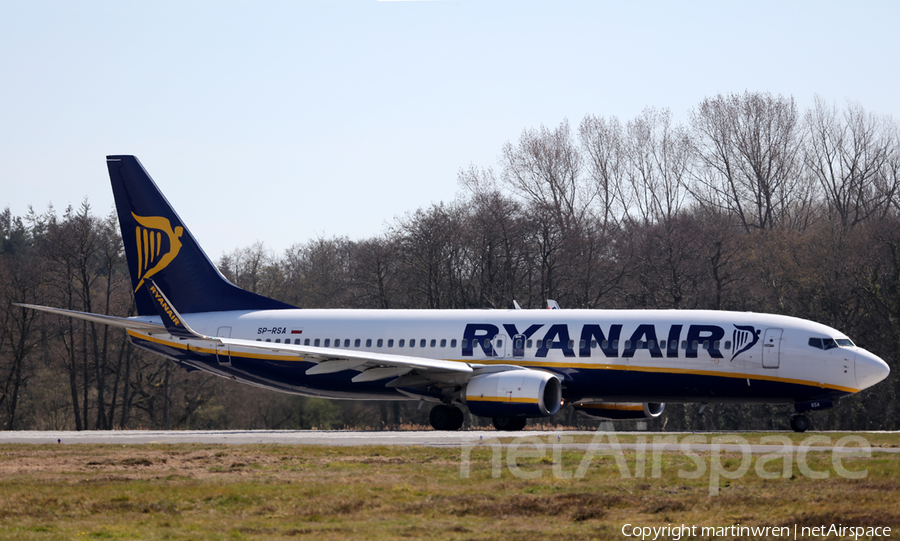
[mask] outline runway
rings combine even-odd
[[[707,452],[711,451],[760,453],[810,451],[832,451],[835,444],[848,433],[817,432],[804,434],[804,440],[789,446],[777,441],[766,444],[751,444],[739,433],[639,432],[559,431],[525,431],[510,433],[491,430],[477,431],[337,431],[245,430],[211,431],[161,431],[126,430],[122,431],[20,431],[0,432],[0,444],[97,444],[120,445],[175,444],[185,443],[233,445],[261,444],[347,446],[421,446],[462,448],[479,445],[508,447],[512,445],[523,448],[606,451],[618,447],[624,450],[643,450],[648,452],[681,451]],[[868,453],[877,452],[900,453],[900,447],[870,447],[865,436],[876,432],[854,432],[855,441],[847,443],[846,451]]]

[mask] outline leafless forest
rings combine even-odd
[[[575,123],[527,129],[500,148],[497,163],[462,167],[457,178],[463,194],[455,200],[413,210],[367,239],[328,238],[303,241],[278,255],[261,244],[234,250],[218,262],[223,273],[239,286],[305,308],[510,308],[514,299],[524,308],[542,308],[550,297],[566,308],[700,308],[778,313],[814,320],[843,330],[860,345],[885,358],[894,369],[889,379],[830,410],[811,414],[813,429],[899,429],[897,359],[900,352],[900,132],[896,121],[851,102],[836,105],[818,97],[810,109],[800,112],[792,97],[747,93],[710,97],[693,108],[682,125],[666,109],[648,109],[632,120],[590,115]],[[0,422],[3,429],[236,428],[386,428],[427,423],[428,408],[417,409],[417,402],[357,402],[327,401],[264,391],[178,368],[170,362],[130,346],[123,331],[12,307],[14,301],[126,316],[134,313],[130,282],[115,216],[96,216],[86,201],[80,208],[12,216],[8,209],[0,217]],[[700,416],[699,406],[670,404],[651,429],[786,429],[789,406],[711,406]],[[595,427],[565,408],[548,423]]]

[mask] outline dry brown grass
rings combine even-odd
[[[520,479],[504,467],[498,480],[492,477],[490,448],[473,450],[470,478],[460,478],[460,449],[413,447],[236,446],[179,444],[117,447],[98,445],[0,445],[0,539],[443,539],[531,539],[548,536],[563,539],[622,539],[622,525],[663,526],[667,524],[809,526],[836,524],[900,528],[900,456],[878,452],[872,457],[845,460],[848,469],[869,471],[865,479],[843,479],[832,472],[827,479],[811,479],[799,473],[795,463],[792,478],[762,479],[753,472],[734,480],[721,479],[718,496],[709,496],[709,474],[691,480],[678,475],[678,470],[694,470],[693,462],[678,452],[664,454],[660,479],[651,478],[649,463],[644,478],[622,478],[612,458],[595,458],[584,479],[554,477],[551,455],[518,461],[525,471],[541,473],[538,479]],[[562,468],[572,472],[583,458],[583,451],[563,451]],[[830,454],[810,454],[810,466],[817,471],[830,471]],[[731,456],[722,460],[733,471],[741,459]],[[634,473],[634,453],[625,451],[630,471]]]

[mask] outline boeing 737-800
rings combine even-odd
[[[436,430],[457,430],[464,424],[463,407],[476,416],[490,417],[499,430],[520,430],[528,419],[553,415],[566,403],[585,415],[603,419],[653,418],[661,415],[665,403],[779,403],[796,405],[790,424],[799,432],[809,427],[803,412],[831,407],[834,401],[867,388],[886,378],[890,369],[883,360],[855,344],[842,332],[818,323],[782,315],[704,310],[402,310],[302,309],[238,288],[220,274],[135,156],[106,157],[139,316],[125,318],[28,305],[36,309],[125,328],[134,344],[164,356],[180,365],[278,391],[338,399],[411,399],[434,402],[429,421]]]

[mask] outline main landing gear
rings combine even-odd
[[[435,430],[452,431],[458,430],[462,427],[464,420],[464,414],[458,407],[439,404],[432,409],[429,417],[430,423]]]
[[[809,427],[809,421],[805,415],[799,414],[793,414],[790,418],[790,425],[792,429],[796,432],[801,433],[806,431]]]
[[[501,431],[521,431],[526,425],[527,419],[524,417],[494,417],[492,420],[494,428]]]
[[[429,418],[430,424],[435,430],[448,431],[454,431],[458,430],[462,427],[464,420],[464,415],[461,409],[455,406],[443,404],[440,404],[433,407],[430,413]],[[500,431],[521,431],[526,425],[527,419],[524,417],[495,417],[492,419],[494,428]]]

